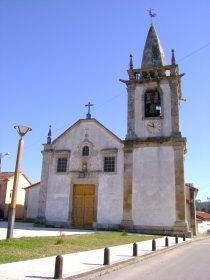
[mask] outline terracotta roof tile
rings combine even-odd
[[[14,176],[14,172],[0,172],[0,180],[4,180],[9,179],[9,178]]]
[[[196,211],[196,218],[204,220],[210,220],[210,214],[203,211]]]
[[[0,172],[0,181],[8,180],[10,178],[14,176],[15,172]],[[25,174],[24,172],[20,172],[20,174],[22,174],[26,179],[29,183],[29,184],[33,184],[32,183],[29,179]]]
[[[204,220],[200,218],[201,217],[196,216],[196,221],[198,222],[202,222]]]

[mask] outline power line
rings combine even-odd
[[[210,47],[210,42],[205,45],[199,48],[185,56],[178,60],[178,62],[179,62],[195,54],[208,47],[209,45]]]
[[[204,49],[210,46],[210,42],[208,42],[208,43],[192,52],[178,60],[178,62],[182,61],[188,58],[189,57],[190,57]],[[102,103],[96,107],[92,110],[93,112],[98,110],[98,109],[102,107],[108,103],[109,103],[121,95],[123,94],[121,93],[118,94],[112,97],[106,101]],[[27,148],[30,148],[40,141],[45,137],[43,135],[43,137],[38,139]],[[58,132],[62,129],[64,129],[64,127],[69,126],[69,122],[68,124],[64,125],[61,127],[54,130],[54,132]],[[81,118],[81,116],[80,118],[78,115],[77,120]],[[76,117],[75,118],[76,120]]]
[[[114,96],[97,106],[93,109],[92,108],[92,112],[96,111],[100,108],[102,107],[108,103],[109,103],[121,95],[123,94],[121,93],[118,94]],[[36,140],[30,145],[27,147],[25,147],[25,149],[29,149],[31,148],[38,143],[40,144],[40,141],[44,141],[42,140],[45,139],[47,134],[47,127],[46,130],[46,135],[42,137],[41,137]],[[65,123],[67,124],[63,125],[60,127],[56,129],[53,129],[53,135],[55,132],[60,133],[58,132],[64,129],[68,129],[71,125],[68,124],[70,123]],[[82,119],[82,117],[83,116],[79,115],[76,118],[76,116],[74,117],[75,121],[73,121],[73,125],[77,120]],[[53,138],[55,139],[58,137]],[[61,133],[63,133],[62,131]]]
[[[123,94],[121,93],[118,94],[109,99],[103,103],[99,105],[96,107],[94,107],[96,108],[91,111],[96,111],[97,110],[101,107],[102,107],[108,103],[115,99],[121,95]]]

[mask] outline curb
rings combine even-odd
[[[204,236],[200,237],[194,237],[194,238],[190,240],[184,241],[182,243],[174,244],[170,247],[164,247],[164,248],[157,251],[152,251],[146,254],[141,256],[133,257],[132,259],[120,261],[107,266],[98,268],[90,271],[85,272],[75,275],[64,277],[63,278],[63,279],[68,280],[88,280],[93,279],[96,277],[101,276],[114,271],[118,270],[122,268],[133,264],[142,262],[143,261],[159,255],[173,250],[178,248],[182,246],[188,245],[194,242],[198,242],[198,241],[210,238],[209,236]]]

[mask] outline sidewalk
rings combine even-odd
[[[123,265],[127,262],[136,260],[136,257],[132,257],[133,251],[133,244],[127,244],[125,245],[110,247],[110,266],[103,266],[104,256],[104,249],[100,249],[63,255],[63,278],[75,279],[80,274],[86,274],[82,279],[90,279],[88,273],[95,272],[99,274],[105,272],[104,269],[112,270],[117,268],[115,266]],[[29,280],[46,279],[53,279],[55,268],[55,260],[56,256],[51,257],[5,264],[0,264],[0,280],[21,280],[25,279]],[[14,232],[14,236],[40,236],[58,235],[60,231],[58,229],[38,228],[34,228],[32,224],[16,223]],[[152,252],[152,240],[138,242],[138,258],[149,256]],[[165,237],[156,239],[156,248],[158,252],[165,248]],[[68,229],[63,231],[67,234],[77,234],[92,233],[93,231],[72,230]],[[0,221],[0,239],[6,232],[6,223]],[[175,246],[175,237],[168,237],[169,241],[169,247]],[[179,237],[179,243],[183,243],[183,239]],[[185,242],[191,240],[187,238]]]
[[[15,222],[15,227],[13,232],[13,236],[14,238],[27,237],[46,236],[59,236],[61,232],[65,233],[65,235],[82,234],[94,233],[94,231],[93,230],[67,229],[54,228],[38,227],[34,227],[32,223]],[[7,229],[7,222],[1,221],[0,222],[0,240],[2,239],[6,239]]]

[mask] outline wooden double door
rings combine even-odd
[[[92,228],[92,225],[95,217],[95,206],[94,208],[95,202],[95,185],[89,184],[85,185],[85,184],[80,185],[76,183],[73,187],[73,201],[72,218],[73,226],[77,227],[88,228]]]

